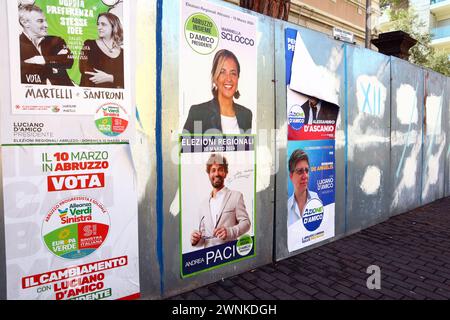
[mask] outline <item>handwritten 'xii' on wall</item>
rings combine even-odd
[[[356,83],[357,101],[359,112],[363,113],[368,114],[382,118],[384,114],[385,110],[386,103],[387,93],[386,87],[375,77],[371,77],[366,75],[358,76]]]

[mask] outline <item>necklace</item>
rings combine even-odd
[[[110,48],[105,42],[103,38],[102,37],[102,41],[103,43],[110,53],[113,53],[113,50],[115,47],[114,41],[112,47]]]

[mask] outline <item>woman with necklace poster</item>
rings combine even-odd
[[[111,13],[101,13],[98,17],[97,23],[98,33],[98,40],[85,40],[80,57],[80,67],[81,77],[80,86],[85,87],[118,88],[124,89],[124,55],[122,47],[123,41],[123,29],[119,18],[115,15]]]

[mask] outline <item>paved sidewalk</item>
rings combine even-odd
[[[340,240],[285,260],[273,265],[268,265],[171,298],[179,300],[201,300],[213,299],[222,300],[253,300],[257,299],[272,300],[375,299],[387,299],[391,300],[408,299],[422,300],[426,299],[443,300],[450,299],[450,198],[446,198],[429,205],[392,218],[385,222]],[[378,265],[381,269],[381,290],[369,290],[365,284],[370,275],[365,272],[370,265]]]

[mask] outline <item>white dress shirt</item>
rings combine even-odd
[[[216,193],[215,197],[211,197],[209,202],[210,206],[211,217],[213,224],[213,229],[216,227],[218,219],[220,215],[220,211],[223,201],[225,194],[225,188],[223,188],[218,192]]]
[[[240,131],[238,123],[236,116],[232,117],[225,116],[221,115],[221,119],[222,131],[224,134],[240,134]]]
[[[295,191],[290,198],[288,200],[288,226],[289,226],[301,219],[303,214],[300,210],[298,206],[297,202],[295,198]],[[307,191],[307,201],[308,201],[315,198],[319,199],[319,198],[318,194],[312,191],[308,190]]]

